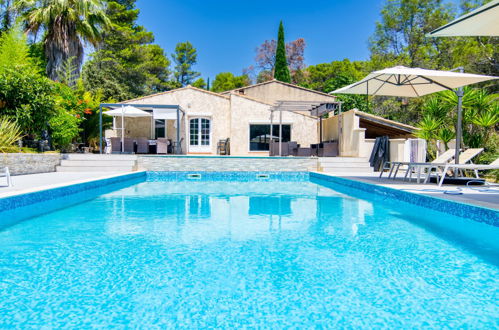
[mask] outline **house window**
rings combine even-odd
[[[250,142],[250,151],[269,151],[269,143],[271,138],[278,142],[279,140],[279,125],[273,125],[272,138],[270,135],[270,124],[250,124],[250,134],[249,138]],[[291,139],[291,125],[282,125],[282,142],[289,142]]]
[[[166,136],[166,121],[163,119],[155,119],[155,137],[156,139],[161,138],[165,138]]]

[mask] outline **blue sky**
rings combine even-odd
[[[249,1],[231,0],[197,0],[138,0],[137,5],[141,11],[139,23],[155,34],[156,42],[163,47],[168,55],[172,53],[177,42],[190,41],[198,51],[198,63],[195,68],[204,78],[209,77],[212,81],[217,73],[228,71],[239,75],[244,68],[254,64],[255,48],[265,40],[276,38],[279,21],[283,19],[287,42],[303,36],[307,44],[305,56],[306,64],[315,64],[348,58],[352,60],[363,60],[368,58],[368,38],[372,34],[384,0],[299,0],[253,0]]]

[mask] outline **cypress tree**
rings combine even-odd
[[[275,61],[274,78],[280,81],[290,83],[291,79],[286,57],[286,49],[284,37],[284,30],[282,20],[279,27],[276,54]]]

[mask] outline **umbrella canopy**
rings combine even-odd
[[[468,85],[498,78],[496,77],[448,71],[431,70],[418,68],[410,68],[402,66],[396,66],[396,67],[375,71],[370,74],[360,81],[336,90],[329,94],[352,94],[375,95],[406,97],[417,97],[445,90],[451,90]]]
[[[129,105],[127,106],[123,106],[103,113],[115,117],[121,117],[121,151],[124,152],[125,125],[124,117],[129,117],[135,118],[140,117],[153,117],[150,113],[139,109]]]
[[[499,36],[499,0],[494,0],[467,14],[462,16],[451,22],[435,30],[428,34],[429,37],[442,37],[465,36]]]
[[[107,115],[118,117],[149,117],[153,116],[149,113],[145,111],[139,109],[129,105],[120,108],[116,108],[112,110],[103,113]]]
[[[417,97],[445,90],[453,90],[468,85],[490,80],[497,79],[497,77],[446,71],[430,70],[418,68],[409,68],[401,66],[395,67],[373,72],[360,81],[332,92],[329,94],[355,94],[376,95],[406,97]],[[456,145],[461,147],[462,135],[462,102],[463,92],[460,88],[456,93],[458,97],[458,111],[456,130]],[[456,148],[455,161],[457,165],[459,158],[460,147]]]

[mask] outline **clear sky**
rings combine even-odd
[[[379,18],[379,13],[384,1],[380,0],[254,0],[247,1],[232,0],[138,0],[137,5],[141,11],[139,23],[154,33],[157,43],[162,46],[168,56],[172,53],[177,42],[190,41],[198,51],[198,63],[194,69],[202,73],[202,77],[213,79],[217,73],[228,71],[239,75],[244,68],[254,64],[255,48],[265,40],[276,39],[279,20],[283,20],[287,42],[303,36],[307,44],[305,58],[307,65],[322,63],[347,58],[354,60],[363,60],[368,58],[368,38],[374,31],[375,23]]]

